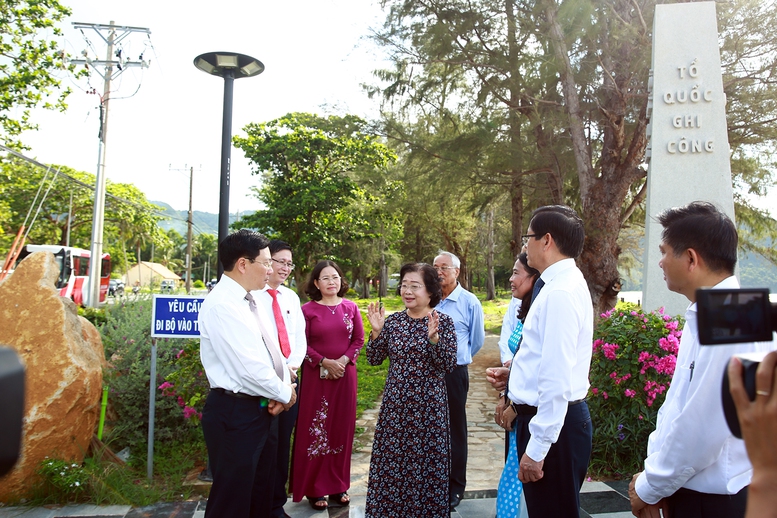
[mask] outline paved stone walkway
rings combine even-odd
[[[451,514],[452,518],[494,518],[496,490],[504,462],[504,431],[493,422],[493,413],[498,396],[485,379],[485,368],[499,365],[498,336],[491,335],[486,337],[485,345],[469,367],[470,386],[467,406],[468,428],[468,443],[467,488],[462,502],[455,512]],[[365,411],[357,426],[365,429],[357,437],[352,460],[350,493],[352,497],[352,505],[342,508],[331,507],[328,511],[312,510],[305,499],[298,503],[288,502],[284,509],[292,518],[363,518],[370,456],[375,427],[380,407]],[[73,517],[114,518],[161,518],[165,517],[204,518],[205,501],[163,503],[143,508],[131,508],[127,506],[68,506],[56,508],[0,508],[0,518],[50,518]],[[586,482],[581,493],[581,518],[627,518],[631,516],[626,495],[627,483]]]

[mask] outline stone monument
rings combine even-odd
[[[55,285],[60,270],[52,254],[48,252],[37,252],[24,259],[11,276],[0,284],[0,342],[15,349],[25,367],[25,413],[22,437],[22,451],[16,466],[6,475],[0,478],[0,502],[15,501],[26,494],[37,481],[36,470],[46,456],[80,463],[88,450],[99,414],[104,353],[99,333],[91,323],[77,314],[77,309],[73,302],[58,295]]]
[[[662,226],[653,218],[665,209],[699,200],[708,201],[716,205],[734,220],[734,207],[726,120],[715,5],[714,1],[656,5],[654,21],[650,100],[648,108],[650,142],[647,153],[649,161],[645,232],[645,247],[643,273],[643,307],[650,311],[664,305],[668,314],[683,314],[689,302],[684,296],[668,291],[659,265]]]

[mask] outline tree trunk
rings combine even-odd
[[[495,239],[494,230],[494,209],[492,205],[488,210],[487,215],[487,235],[486,258],[487,271],[486,278],[486,300],[493,300],[496,298],[495,289],[494,264]]]
[[[385,258],[384,254],[381,254],[379,273],[380,277],[379,288],[379,297],[383,298],[387,296],[387,289],[388,279],[387,266],[385,262]]]
[[[585,134],[577,87],[569,59],[569,54],[557,16],[557,4],[555,0],[545,0],[545,11],[551,43],[559,63],[561,82],[579,181],[582,212],[586,236],[583,252],[578,260],[578,264],[588,283],[595,314],[599,314],[615,306],[620,288],[620,277],[617,267],[620,250],[617,241],[623,220],[623,206],[631,185],[646,174],[639,167],[644,158],[647,141],[646,95],[636,121],[629,122],[634,125],[630,140],[626,135],[627,93],[630,83],[637,80],[627,70],[618,68],[629,63],[633,51],[642,42],[630,40],[616,48],[611,48],[608,30],[604,32],[599,46],[603,49],[601,63],[606,72],[603,79],[604,94],[599,106],[603,119],[603,133],[601,154],[595,175],[589,144]],[[616,3],[612,9],[622,8],[621,19],[641,15],[633,12],[633,5]]]

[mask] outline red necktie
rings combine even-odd
[[[278,291],[274,289],[268,289],[267,291],[273,299],[272,307],[275,320],[277,327],[280,346],[284,357],[288,358],[291,353],[291,349],[287,331],[280,306],[277,299],[277,295]]]

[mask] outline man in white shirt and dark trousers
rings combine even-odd
[[[747,456],[744,441],[734,438],[725,421],[721,399],[722,375],[732,355],[745,352],[768,351],[772,342],[708,346],[700,346],[698,339],[696,289],[703,288],[736,289],[740,285],[733,275],[737,259],[738,234],[734,223],[719,209],[707,202],[694,202],[686,206],[667,210],[656,217],[663,227],[660,263],[668,289],[686,296],[691,303],[686,312],[676,366],[666,398],[658,414],[656,430],[650,435],[644,471],[633,476],[629,492],[633,515],[641,517],[658,517],[659,507],[669,511],[674,518],[698,517],[713,518],[719,517],[734,518],[744,516],[752,468]]]
[[[278,414],[294,405],[297,397],[289,373],[283,361],[277,337],[272,338],[267,312],[258,309],[251,291],[263,289],[273,268],[267,240],[263,235],[244,229],[227,236],[218,246],[219,259],[224,268],[224,275],[203,302],[198,318],[201,337],[200,356],[211,388],[203,412],[202,423],[213,479],[205,515],[210,518],[270,517],[273,499],[268,497],[268,488],[273,488],[278,437]]]
[[[291,245],[283,241],[275,239],[269,242],[269,248],[273,264],[273,271],[264,290],[252,293],[262,309],[270,316],[270,332],[278,338],[292,381],[297,381],[297,372],[306,354],[307,348],[305,330],[305,321],[298,295],[292,290],[283,285],[294,269]],[[278,417],[278,446],[276,464],[275,488],[273,498],[273,508],[271,516],[275,518],[289,518],[283,508],[287,500],[286,486],[289,472],[290,444],[292,433],[298,416],[298,407],[295,403],[287,412],[281,413]],[[296,389],[298,395],[300,386],[298,381]]]
[[[451,447],[451,461],[449,485],[449,504],[451,511],[458,506],[463,496],[466,485],[466,470],[468,453],[466,404],[469,385],[468,366],[477,352],[483,347],[485,337],[484,317],[481,303],[474,294],[464,289],[457,280],[460,270],[460,259],[450,252],[440,251],[433,261],[433,265],[439,276],[442,292],[442,299],[436,307],[437,311],[447,314],[453,319],[457,337],[457,367],[445,376],[449,410]]]
[[[542,272],[534,287],[532,303],[524,323],[522,340],[509,369],[503,367],[487,369],[488,379],[499,390],[507,386],[507,395],[517,415],[512,425],[516,431],[518,456],[520,460],[518,477],[522,481],[529,517],[534,518],[576,518],[579,514],[579,492],[585,479],[592,446],[592,423],[585,399],[589,386],[588,378],[592,353],[593,307],[587,284],[574,259],[582,252],[584,237],[583,223],[573,209],[563,206],[545,206],[534,210],[524,241],[529,265]]]

